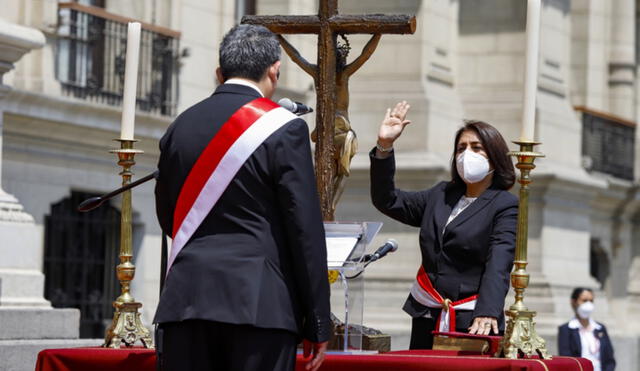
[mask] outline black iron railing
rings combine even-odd
[[[123,90],[127,29],[127,22],[131,19],[106,12],[101,8],[81,5],[76,3],[59,3],[59,11],[56,76],[62,85],[65,94],[91,101],[113,105],[121,105]],[[178,100],[179,33],[165,28],[143,23],[141,38],[137,95],[137,110],[171,116],[175,113]]]
[[[610,115],[598,112],[577,106],[577,110],[582,112],[583,131],[582,138],[582,154],[585,161],[585,166],[588,170],[602,172],[623,179],[634,180],[635,134],[635,123]]]

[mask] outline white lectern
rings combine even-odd
[[[338,271],[344,295],[342,303],[336,302],[335,298],[339,295],[338,290],[332,288],[332,313],[343,313],[344,330],[342,348],[343,352],[358,352],[362,351],[364,293],[364,283],[363,272],[366,265],[365,257],[367,248],[382,227],[383,222],[325,222],[324,225],[326,234],[328,269]]]

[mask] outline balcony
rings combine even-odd
[[[56,52],[56,77],[66,95],[97,103],[120,106],[122,101],[126,48],[127,22],[136,20],[107,12],[101,8],[73,3],[60,3],[58,11],[58,38]],[[142,23],[142,28],[137,89],[137,110],[167,116],[175,115],[178,100],[179,46],[180,33],[169,29],[150,24]]]
[[[595,171],[611,175],[620,179],[634,180],[635,137],[636,123],[608,114],[588,109],[584,107],[576,107],[576,110],[582,113],[583,130],[582,139],[582,154],[585,167],[589,171]]]

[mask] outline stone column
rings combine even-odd
[[[0,345],[0,359],[4,359],[3,354],[8,351],[2,341],[6,340],[10,342],[19,339],[66,339],[78,337],[78,329],[79,313],[77,309],[53,309],[48,301],[44,299],[44,276],[42,272],[42,227],[36,225],[32,216],[25,211],[16,197],[7,193],[0,188]],[[10,23],[0,18],[0,161],[2,156],[2,133],[3,99],[12,88],[2,83],[1,77],[14,67],[14,63],[31,50],[42,47],[45,43],[44,35],[38,30]],[[2,164],[0,163],[0,186]]]
[[[36,30],[9,23],[0,18],[0,102],[10,92],[11,88],[3,83],[2,79],[5,73],[13,69],[14,63],[31,50],[44,46],[44,35]],[[33,222],[33,218],[29,215],[22,211],[22,207],[15,197],[5,192],[2,188],[2,173],[0,172],[0,221],[25,222]],[[0,115],[0,170],[2,169],[2,115]],[[2,112],[2,106],[0,106],[0,112]]]
[[[609,100],[609,109],[612,113],[629,120],[635,120],[634,90],[635,74],[635,34],[636,0],[612,0],[611,3],[611,41],[609,69],[609,87],[610,91]]]
[[[41,271],[41,231],[36,227],[33,217],[24,211],[22,206],[14,196],[5,192],[1,187],[2,151],[2,106],[0,106],[0,238],[3,242],[0,251],[2,258],[0,262],[0,306],[15,305],[49,305],[42,296],[43,279]],[[13,64],[32,49],[41,48],[44,44],[44,36],[39,31],[13,24],[0,19],[0,77],[13,68]],[[0,87],[0,105],[4,97],[8,94],[11,88],[1,82]]]

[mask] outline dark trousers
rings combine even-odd
[[[274,329],[264,329],[246,325],[238,325],[202,320],[187,320],[180,322],[163,323],[159,325],[156,336],[157,362],[158,370],[165,371],[194,371],[198,370],[215,371],[221,370],[238,371],[261,371],[290,371],[295,369],[296,349],[296,335],[289,331]]]
[[[434,338],[432,333],[435,329],[436,325],[436,319],[430,318],[419,317],[417,318],[412,318],[412,323],[410,343],[409,349],[432,349],[433,345],[433,340]]]

